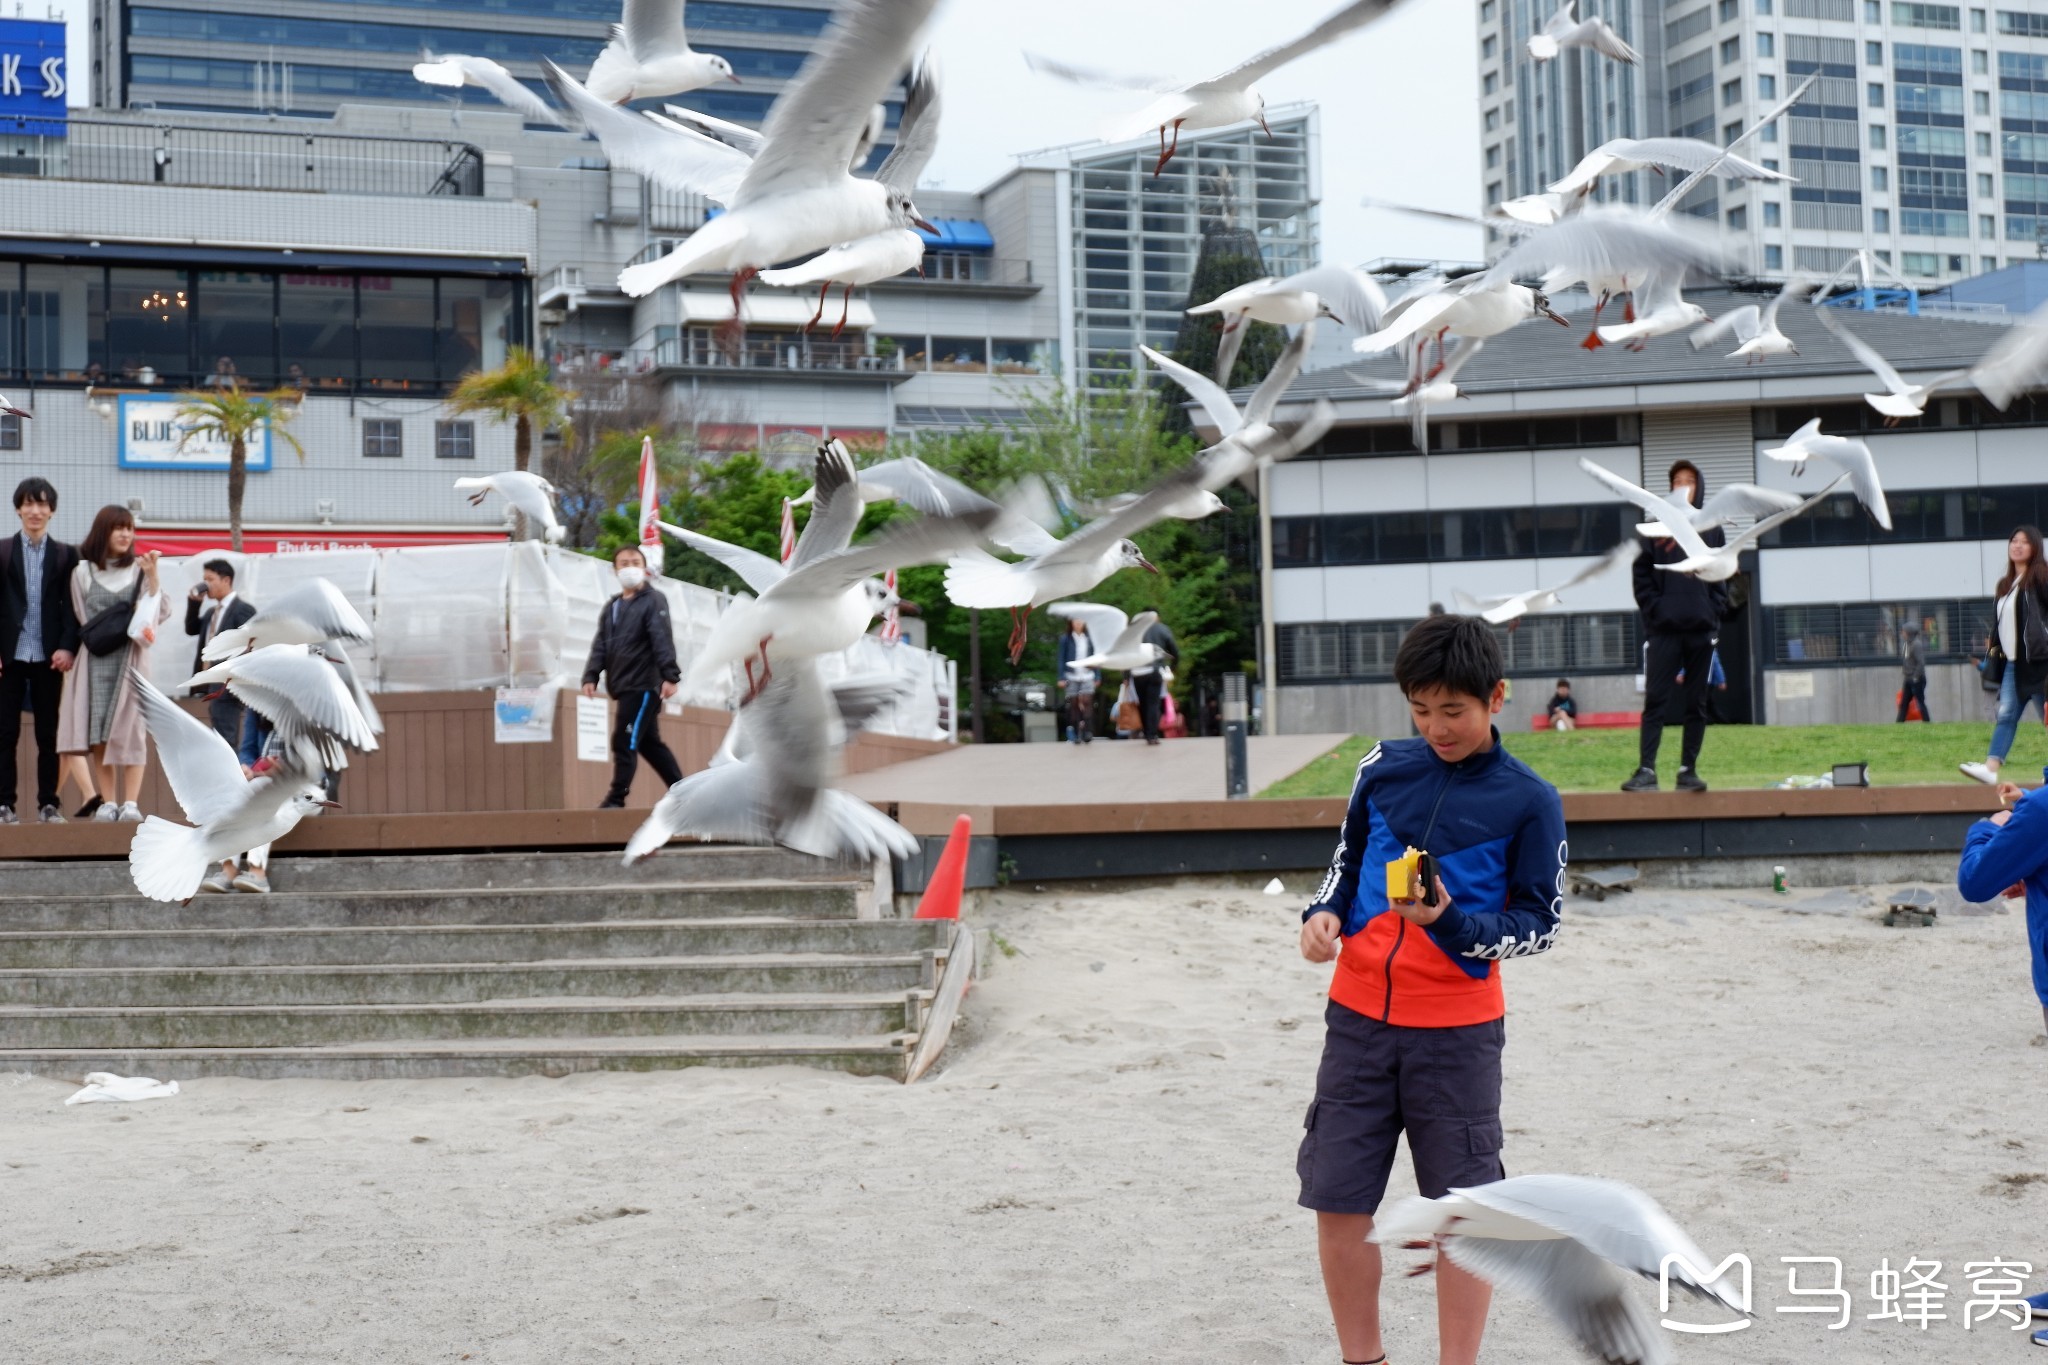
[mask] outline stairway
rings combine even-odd
[[[342,1078],[513,1075],[793,1063],[901,1078],[951,943],[951,923],[860,917],[873,885],[865,869],[773,849],[677,846],[631,870],[610,853],[281,858],[272,865],[273,895],[201,895],[182,907],[139,897],[122,862],[0,863],[0,1069],[75,1077],[94,1070],[172,1078],[211,1075]]]

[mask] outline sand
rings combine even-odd
[[[965,1033],[940,1073],[917,1087],[788,1069],[534,1080],[347,1083],[196,1080],[167,1102],[63,1108],[64,1082],[0,1076],[0,1359],[29,1362],[1334,1361],[1307,1213],[1295,1206],[1294,1153],[1320,1047],[1324,978],[1294,951],[1297,901],[1214,880],[1134,889],[1008,889],[976,916],[1015,951],[969,998]],[[1679,1361],[1860,1362],[2030,1359],[2024,1333],[1961,1325],[1965,1260],[2029,1259],[2048,1276],[2048,1156],[2041,1013],[2030,994],[2019,915],[1947,916],[1932,930],[1883,929],[1860,894],[1809,893],[1792,913],[1765,894],[1655,892],[1572,908],[1555,952],[1509,964],[1508,1167],[1612,1175],[1651,1190],[1710,1253],[1752,1256],[1760,1321],[1736,1336],[1678,1342]],[[1866,1320],[1870,1271],[1915,1256],[1943,1260],[1950,1318],[1926,1330]],[[1785,1315],[1785,1255],[1842,1256],[1857,1318],[1846,1331]],[[1578,1359],[1537,1309],[1501,1300],[1484,1359],[1517,1365]],[[1393,1365],[1434,1361],[1433,1293],[1427,1280],[1390,1279],[1385,1298]]]

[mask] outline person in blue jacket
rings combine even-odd
[[[1971,825],[1956,875],[1959,891],[1970,902],[1987,902],[2005,894],[2024,893],[2032,982],[2048,1023],[2048,786],[2028,792],[2010,783],[1999,786],[2001,798],[2013,800],[2013,806]],[[2027,1299],[2034,1317],[2048,1318],[2048,1291]],[[2035,1345],[2048,1346],[2048,1328],[2031,1335]]]

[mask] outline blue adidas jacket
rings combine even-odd
[[[1487,1022],[1505,1013],[1497,966],[1502,959],[1547,951],[1559,929],[1567,851],[1561,802],[1554,788],[1505,751],[1495,729],[1493,748],[1454,765],[1443,762],[1421,737],[1382,742],[1361,763],[1330,870],[1303,918],[1325,910],[1342,918],[1344,939],[1330,991],[1331,999],[1369,1017],[1402,1026],[1445,1027]],[[1426,929],[1389,910],[1383,868],[1411,846],[1432,853],[1451,903]]]
[[[2035,789],[2015,803],[2010,817],[2003,827],[1984,820],[1971,825],[1956,876],[1960,892],[1971,902],[1984,902],[1996,898],[2006,887],[2023,882],[2026,890],[2026,916],[2033,984],[2044,1008],[2048,1008],[2048,788]]]

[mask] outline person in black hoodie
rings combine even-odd
[[[660,703],[674,694],[681,679],[667,604],[649,585],[645,559],[638,547],[626,546],[616,552],[613,565],[622,591],[603,607],[582,680],[583,695],[595,697],[600,674],[610,695],[617,704],[611,746],[614,759],[614,778],[600,808],[623,808],[635,774],[638,757],[645,757],[667,786],[682,780],[680,765],[659,734]]]
[[[1622,786],[1623,791],[1655,791],[1658,786],[1656,767],[1667,707],[1674,689],[1683,686],[1684,708],[1683,739],[1675,786],[1680,790],[1705,791],[1708,787],[1695,771],[1708,720],[1708,687],[1715,642],[1729,603],[1726,582],[1708,582],[1690,574],[1674,573],[1656,566],[1682,561],[1688,555],[1673,539],[1647,539],[1634,563],[1633,584],[1646,640],[1645,696],[1640,735],[1640,767]],[[1703,481],[1696,466],[1683,459],[1670,466],[1669,485],[1674,496],[1680,493],[1696,508],[1704,501]],[[1719,547],[1726,542],[1719,528],[1701,533],[1708,546]]]

